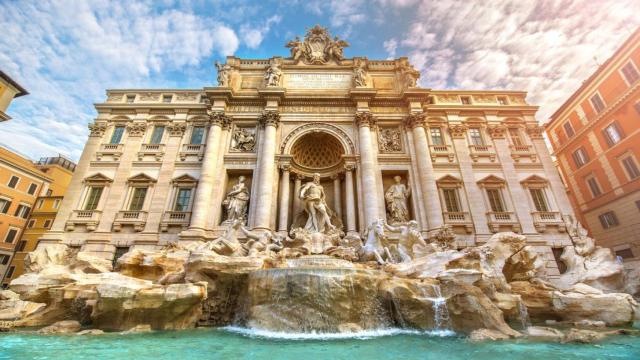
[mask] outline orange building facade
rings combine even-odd
[[[545,128],[567,188],[569,197],[577,215],[599,245],[611,248],[623,261],[627,269],[640,268],[640,29],[637,29],[625,42],[552,116]]]

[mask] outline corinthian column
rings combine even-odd
[[[216,165],[218,161],[220,137],[223,127],[227,127],[231,119],[220,111],[215,112],[210,112],[210,124],[204,156],[202,163],[201,172],[194,200],[192,217],[188,232],[193,233],[194,232],[204,232],[211,207],[218,205],[211,204],[211,200],[216,176]]]
[[[260,118],[260,123],[264,128],[263,142],[258,161],[258,165],[260,168],[257,186],[256,213],[255,211],[254,229],[260,229],[265,230],[270,229],[271,216],[272,210],[272,193],[274,177],[276,144],[276,131],[281,117],[277,111],[265,111]]]
[[[405,119],[405,126],[412,131],[413,138],[420,183],[422,192],[421,199],[426,207],[428,226],[429,229],[439,228],[443,225],[442,210],[433,169],[432,161],[428,152],[429,147],[425,129],[424,114],[410,114]]]
[[[338,217],[342,222],[342,207],[340,174],[336,174],[332,176],[333,183],[334,197],[334,209]]]
[[[356,214],[355,205],[354,193],[353,178],[353,171],[356,165],[350,164],[345,164],[345,186],[346,194],[345,192],[346,207],[347,227],[347,231],[348,235],[354,234],[356,231],[356,223],[355,218]]]
[[[363,192],[364,222],[366,226],[378,218],[378,197],[376,193],[377,186],[375,174],[373,150],[371,144],[371,132],[370,127],[375,124],[375,120],[370,112],[358,112],[355,116],[355,122],[358,127],[359,137],[359,144]]]
[[[279,220],[279,224],[278,231],[286,233],[287,231],[288,220],[289,204],[289,176],[290,164],[281,164],[282,176],[280,180],[280,197]]]

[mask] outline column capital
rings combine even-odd
[[[355,122],[358,127],[371,127],[375,125],[376,121],[375,117],[369,112],[367,111],[362,111],[360,112],[356,112],[354,118]]]
[[[280,115],[278,111],[274,110],[264,110],[259,119],[259,121],[260,125],[264,127],[269,126],[274,126],[276,129],[279,125],[280,121]]]
[[[541,126],[532,125],[534,126],[529,126],[525,129],[527,133],[531,139],[543,139],[544,128]]]
[[[143,136],[146,131],[148,125],[144,122],[136,122],[138,121],[127,124],[127,129],[130,137],[139,137]]]
[[[423,111],[422,113],[416,113],[407,115],[403,120],[404,125],[408,128],[411,129],[418,127],[423,127],[426,125],[425,122],[426,115]]]
[[[295,178],[296,180],[300,180],[300,181],[305,179],[305,176],[304,175],[299,173],[295,173]]]
[[[494,139],[502,139],[505,137],[506,127],[503,125],[492,125],[487,127],[487,131],[489,132],[491,138]]]
[[[345,171],[350,172],[356,169],[356,167],[357,167],[355,163],[346,163],[344,166]]]
[[[291,167],[290,163],[286,162],[288,163],[281,163],[279,164],[279,168],[284,171],[290,171]]]
[[[226,115],[224,111],[213,111],[209,110],[208,113],[211,124],[213,125],[222,127],[223,129],[227,129],[230,127],[232,119],[230,117]]]
[[[90,131],[89,137],[102,137],[106,131],[107,127],[107,124],[102,122],[93,122],[95,123],[88,124],[88,127]]]
[[[341,173],[335,173],[330,176],[330,180],[331,179],[335,181],[337,179],[341,179],[342,175]]]
[[[448,129],[450,134],[451,134],[452,138],[464,138],[467,130],[467,126],[462,124],[453,124],[455,125],[450,125]]]

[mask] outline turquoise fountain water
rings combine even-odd
[[[0,334],[0,359],[90,359],[94,360],[125,359],[257,359],[331,359],[366,360],[381,359],[471,359],[478,360],[507,358],[511,360],[530,359],[561,360],[582,359],[640,359],[640,337],[613,337],[602,343],[591,345],[579,345],[533,342],[521,340],[498,342],[472,343],[464,338],[453,336],[443,337],[417,332],[388,329],[383,331],[365,332],[355,336],[336,335],[316,336],[312,334],[289,334],[285,337],[271,337],[274,333],[253,331],[240,328],[209,329],[175,332],[157,332],[133,335],[109,334],[98,336],[47,336],[23,334]]]

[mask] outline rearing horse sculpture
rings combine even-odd
[[[371,223],[367,229],[367,234],[366,232],[367,239],[364,246],[360,249],[360,261],[367,261],[376,260],[380,265],[384,265],[387,262],[394,262],[394,260],[390,253],[388,248],[384,245],[383,241],[385,237],[384,232],[384,220],[378,219]]]

